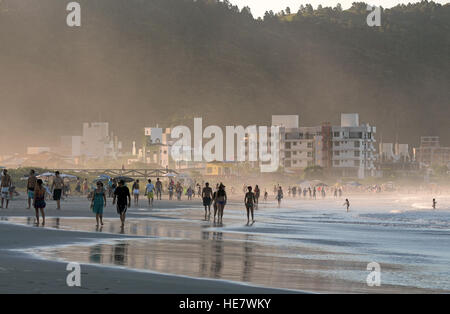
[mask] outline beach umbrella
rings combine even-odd
[[[60,177],[64,179],[63,180],[71,181],[75,181],[79,178],[77,176],[65,174],[61,174]]]
[[[37,176],[37,178],[46,178],[55,177],[55,174],[50,172],[47,172],[43,173]]]
[[[108,181],[112,178],[110,176],[104,175],[100,175],[94,179],[93,182],[97,182],[99,181],[106,182]]]
[[[126,183],[134,182],[135,180],[132,178],[124,176],[119,176],[115,178],[117,181],[121,181],[122,180]]]
[[[321,183],[315,184],[315,186],[326,187],[328,187],[328,185],[322,182]]]
[[[169,173],[163,176],[168,177],[175,177],[178,176],[172,173]]]

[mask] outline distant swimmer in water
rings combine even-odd
[[[436,199],[433,199],[433,203],[432,208],[435,209],[436,209],[437,202]]]
[[[250,185],[248,188],[248,191],[245,196],[244,201],[246,207],[247,213],[247,219],[248,217],[247,225],[250,224],[250,212],[251,214],[253,223],[255,222],[254,217],[254,209],[256,201],[256,199],[255,195],[252,191],[252,187]]]
[[[346,206],[347,210],[347,212],[349,212],[350,204],[348,199],[346,199],[344,204],[342,205]]]

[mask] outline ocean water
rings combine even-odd
[[[431,200],[426,196],[408,196],[356,197],[350,198],[351,206],[349,214],[344,210],[343,199],[285,200],[280,209],[272,202],[261,204],[256,213],[256,223],[246,226],[245,210],[237,202],[227,205],[223,226],[202,220],[203,210],[199,205],[152,211],[143,208],[130,210],[130,217],[124,230],[120,230],[117,220],[107,219],[104,228],[99,230],[94,227],[92,219],[80,218],[57,218],[50,218],[47,224],[49,228],[133,235],[141,238],[97,242],[59,247],[32,248],[29,252],[43,258],[73,261],[194,277],[228,280],[265,286],[322,292],[450,292],[450,197],[438,197],[438,210],[431,210]],[[366,281],[369,271],[366,266],[374,261],[381,266],[381,287],[368,287]],[[9,222],[30,224],[31,219],[15,218]]]

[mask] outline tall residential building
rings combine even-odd
[[[142,158],[144,163],[151,164],[156,164],[163,168],[169,167],[170,157],[169,159],[170,149],[172,144],[171,133],[171,128],[163,129],[158,127],[154,128],[149,128],[144,129],[145,139],[144,144],[142,150],[143,153]]]
[[[415,161],[419,163],[419,168],[425,168],[432,167],[436,165],[446,165],[450,164],[450,147],[442,147],[440,144],[440,138],[437,136],[424,136],[420,138],[420,145],[418,148],[414,148],[414,155]]]
[[[276,126],[280,126],[280,161],[284,168],[290,170],[297,170],[312,166],[320,166],[337,175],[362,178],[367,175],[373,175],[375,170],[374,162],[375,158],[374,135],[376,128],[366,124],[359,125],[359,118],[358,114],[341,114],[341,126],[331,126],[328,122],[320,126],[310,127],[299,127],[298,116],[274,116],[272,120],[272,125]]]
[[[332,126],[333,144],[333,172],[344,177],[354,177],[363,178],[366,176],[373,176],[375,173],[375,161],[376,157],[375,140],[376,127],[365,124],[359,124],[359,114],[341,114],[341,126]]]

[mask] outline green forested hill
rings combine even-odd
[[[382,10],[382,27],[369,28],[366,23],[366,3],[355,3],[351,9],[300,7],[278,13],[268,12],[263,19],[254,19],[248,9],[241,10],[226,2],[199,0],[79,0],[82,8],[82,28],[70,29],[65,24],[65,0],[0,0],[0,101],[3,117],[8,116],[9,123],[0,123],[0,141],[11,141],[5,130],[15,130],[18,139],[25,137],[37,143],[53,139],[54,134],[70,134],[78,131],[81,121],[107,119],[122,138],[135,139],[141,127],[152,124],[177,123],[195,116],[204,116],[205,123],[236,124],[269,123],[271,114],[299,114],[303,125],[312,125],[326,121],[337,123],[341,112],[360,112],[362,121],[374,123],[385,140],[394,140],[397,135],[402,142],[416,143],[420,135],[440,135],[448,144],[450,124],[450,6],[424,2]]]

